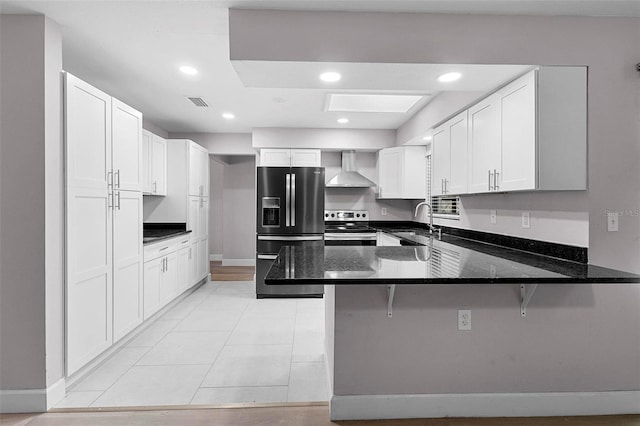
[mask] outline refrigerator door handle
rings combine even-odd
[[[291,176],[291,226],[294,227],[296,226],[296,175],[292,173]]]
[[[266,254],[258,254],[257,257],[260,260],[273,260],[277,259],[278,255],[276,254],[272,255]]]
[[[286,174],[285,180],[286,184],[285,189],[285,226],[288,227],[290,226],[290,215],[289,217],[291,204],[290,198],[291,186],[291,176],[290,174]]]

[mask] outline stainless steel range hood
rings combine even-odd
[[[356,171],[355,166],[355,157],[356,153],[355,150],[342,151],[342,170],[326,184],[326,187],[350,187],[363,188],[376,186],[376,184]]]

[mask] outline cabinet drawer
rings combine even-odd
[[[145,246],[144,249],[144,261],[146,262],[154,259],[168,254],[176,251],[180,242],[187,238],[182,237],[180,238],[174,238],[165,240],[160,242]]]

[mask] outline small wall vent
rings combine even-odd
[[[208,104],[202,98],[198,97],[188,97],[188,98],[195,106],[200,107],[208,107]]]

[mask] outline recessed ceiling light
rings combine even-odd
[[[449,72],[451,73],[446,73],[441,75],[438,77],[438,81],[443,82],[452,82],[457,80],[461,78],[461,73],[457,72]]]
[[[341,79],[341,75],[339,73],[335,72],[325,72],[320,75],[320,79],[323,81],[328,82],[335,82],[340,80]]]
[[[199,71],[195,68],[191,66],[188,66],[184,65],[186,66],[182,66],[178,69],[183,73],[189,75],[196,75],[198,72]]]
[[[430,141],[432,140],[432,136],[428,135],[429,136],[424,136],[423,139],[425,141]]]
[[[233,113],[227,112],[225,113],[223,113],[222,116],[224,118],[230,120],[235,118],[235,115]]]
[[[346,118],[340,118],[336,121],[341,124],[345,124],[349,122],[350,121]]]

